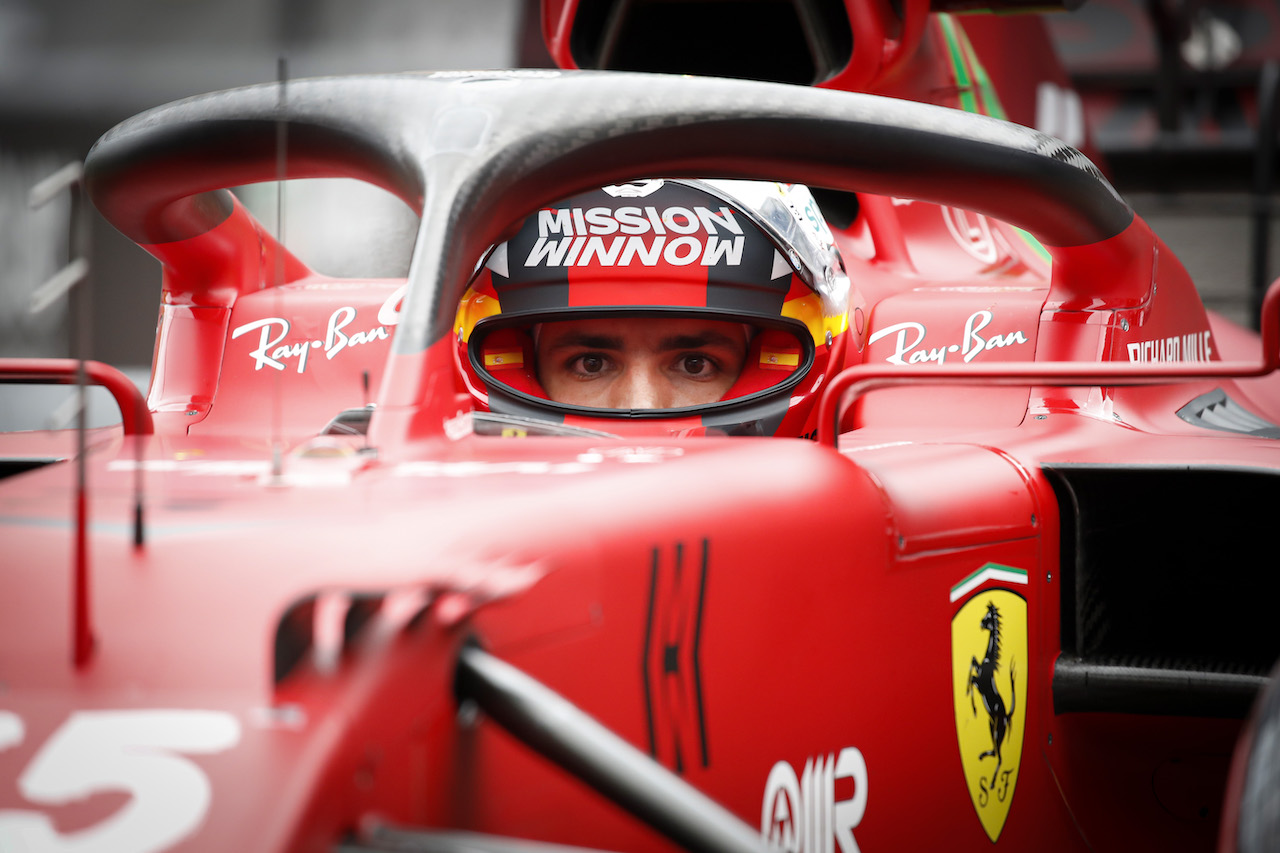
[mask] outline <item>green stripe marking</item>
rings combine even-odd
[[[938,13],[937,17],[943,32],[956,81],[961,108],[966,111],[1006,120],[1006,115],[994,86],[962,28],[950,13]],[[1031,233],[1014,228],[1027,246],[1046,263],[1052,265],[1052,259],[1046,248]],[[981,108],[974,90],[981,95],[982,104],[987,108]]]
[[[1029,584],[1028,571],[995,563],[987,563],[968,576],[958,584],[951,588],[949,600],[953,603],[989,580],[1025,585]]]

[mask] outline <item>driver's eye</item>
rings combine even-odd
[[[698,377],[704,377],[709,375],[714,372],[714,364],[710,359],[703,355],[685,355],[680,362],[680,366],[685,373],[691,376]]]
[[[603,371],[606,363],[603,356],[591,354],[587,354],[578,357],[573,365],[576,372],[583,374],[596,374]]]

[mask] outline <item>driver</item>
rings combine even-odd
[[[671,318],[639,317],[593,317],[552,322],[534,328],[536,375],[551,401],[602,409],[668,409],[712,403],[721,400],[741,374],[754,328],[745,324],[689,317]]]
[[[511,239],[495,247],[477,273],[457,312],[458,365],[465,387],[480,410],[619,433],[662,434],[807,435],[815,429],[816,401],[825,379],[841,367],[848,336],[849,283],[831,235],[806,187],[768,182],[668,180],[641,181],[597,189],[545,207],[528,217]]]

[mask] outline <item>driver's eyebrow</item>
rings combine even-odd
[[[662,338],[660,342],[661,350],[673,350],[696,349],[704,347],[723,347],[733,349],[737,349],[742,345],[743,341],[712,329],[708,329],[694,334],[688,334],[674,335]]]
[[[552,339],[549,345],[549,349],[580,348],[618,351],[623,349],[624,345],[621,337],[607,335],[595,333],[570,331]]]

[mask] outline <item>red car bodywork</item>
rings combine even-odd
[[[138,850],[500,849],[510,837],[611,850],[749,850],[771,843],[793,853],[897,849],[1203,849],[1214,845],[1226,766],[1243,714],[1276,652],[1264,626],[1277,581],[1247,564],[1276,492],[1280,306],[1270,299],[1262,338],[1207,315],[1180,263],[1097,174],[1047,137],[989,119],[866,96],[754,83],[588,73],[394,75],[262,86],[162,107],[108,133],[87,161],[88,190],[105,215],[164,264],[164,293],[148,413],[93,439],[81,492],[74,464],[51,464],[7,478],[0,490],[4,567],[0,614],[0,848]],[[527,427],[474,416],[455,372],[451,314],[482,252],[542,201],[628,177],[718,173],[858,191],[858,218],[836,232],[856,291],[846,372],[830,378],[815,439],[524,434]],[[288,176],[355,175],[393,190],[424,217],[408,281],[332,280],[309,270],[218,189],[276,177],[278,130],[287,130]],[[366,434],[320,434],[332,416],[375,402]],[[75,524],[76,494],[86,494],[86,524]],[[24,379],[31,365],[0,364]]]

